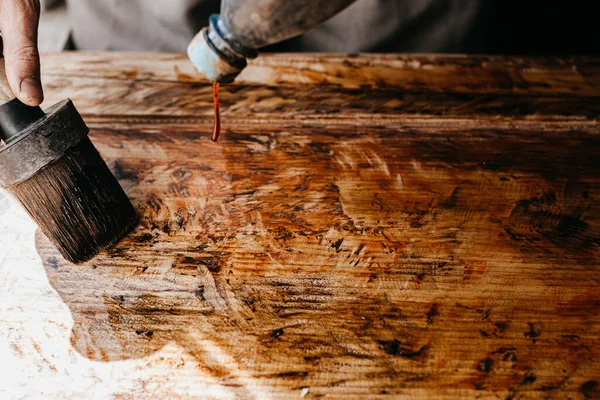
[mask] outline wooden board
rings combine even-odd
[[[258,58],[235,85],[222,87],[223,140],[211,143],[211,87],[196,75],[183,55],[157,54],[62,53],[43,57],[47,104],[71,96],[92,129],[92,139],[132,199],[141,217],[141,225],[117,246],[83,266],[68,265],[28,221],[12,200],[0,199],[0,235],[15,250],[0,259],[0,287],[6,300],[0,334],[7,339],[6,357],[0,358],[0,379],[9,395],[65,398],[93,394],[100,397],[317,398],[569,398],[600,398],[600,159],[600,64],[597,59],[422,56],[275,55]]]

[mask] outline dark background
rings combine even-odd
[[[567,54],[579,54],[600,55],[600,30],[599,13],[600,4],[596,1],[571,1],[507,0],[490,2],[491,22],[487,28],[481,28],[487,31],[487,40],[482,44],[484,52],[490,53],[546,55]]]
[[[593,0],[587,1],[495,0],[461,0],[466,1],[481,2],[481,15],[473,25],[469,39],[460,44],[458,52],[470,54],[546,55],[600,55],[600,11],[600,4]],[[263,48],[263,51],[277,52],[286,51],[297,51],[298,45],[295,38],[284,42]],[[395,43],[388,43],[372,50],[376,52],[399,52],[392,49]],[[448,2],[441,0],[436,4],[437,12],[442,15]],[[424,20],[414,25],[413,30],[427,29],[428,20]],[[426,49],[415,49],[419,52],[430,52]],[[439,17],[434,10],[432,18]]]

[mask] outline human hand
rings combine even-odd
[[[38,106],[43,100],[43,94],[40,77],[40,65],[37,41],[40,6],[39,0],[0,0],[0,33],[2,34],[3,50],[8,81],[12,90],[19,100],[30,106]]]

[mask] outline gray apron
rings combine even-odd
[[[476,22],[482,19],[486,2],[478,0],[359,0],[348,8],[320,26],[300,36],[270,49],[276,51],[366,52],[466,52],[475,50],[479,34],[473,33]],[[210,14],[218,12],[220,2],[216,0],[68,0],[68,8],[72,30],[72,37],[75,48],[85,50],[144,50],[184,52],[191,38],[206,24]]]

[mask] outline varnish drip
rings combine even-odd
[[[221,128],[220,120],[220,116],[219,103],[218,94],[219,84],[215,82],[213,85],[213,90],[214,112],[214,121],[212,139],[215,142],[219,141]]]

